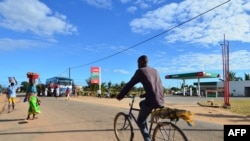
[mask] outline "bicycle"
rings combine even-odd
[[[170,119],[170,121],[162,121],[158,120],[161,118],[156,118],[151,116],[150,124],[148,130],[149,128],[149,133],[152,139],[152,141],[188,141],[187,137],[186,136],[182,130],[176,124],[179,119],[178,117],[173,118],[175,119]],[[132,111],[137,111],[141,110],[133,107],[133,106],[135,99],[135,95],[134,95],[130,98],[132,98],[132,103],[131,101],[129,111],[127,114],[123,112],[121,112],[117,113],[114,119],[114,130],[116,138],[119,141],[127,141],[125,140],[133,141],[134,135],[134,129],[131,120],[133,119],[137,126],[138,126],[136,117],[135,116]],[[152,113],[154,110],[151,113],[152,116]]]

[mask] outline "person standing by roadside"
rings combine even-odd
[[[66,93],[66,100],[69,100],[70,96],[70,90],[67,86]]]
[[[50,82],[49,86],[49,90],[50,96],[53,96],[51,97],[55,96],[54,93],[54,83],[52,82]]]
[[[56,86],[55,90],[56,89],[55,91],[56,93],[56,98],[59,97],[59,86],[60,88],[59,84],[59,82]]]
[[[15,109],[16,96],[17,86],[18,83],[16,79],[14,78],[16,77],[9,77],[9,80],[10,84],[8,88],[7,89],[8,106],[8,113],[12,112],[11,111],[11,107],[12,107],[12,111],[16,110]]]
[[[78,88],[74,87],[73,90],[73,92],[72,92],[75,98],[76,97],[78,96],[76,90]]]
[[[98,98],[101,98],[101,90],[99,89],[98,88],[97,93]]]
[[[45,85],[44,96],[47,97],[48,91],[47,85],[46,87]]]

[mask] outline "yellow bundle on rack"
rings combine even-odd
[[[165,107],[163,108],[154,110],[151,114],[151,118],[156,118],[169,119],[173,120],[181,118],[182,119],[186,121],[188,125],[193,126],[194,124],[194,122],[192,118],[193,113],[190,111],[179,109],[177,109]]]

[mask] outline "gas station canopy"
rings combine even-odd
[[[167,75],[166,74],[165,79],[183,79],[181,80],[189,79],[204,78],[219,78],[220,76],[220,75],[216,73],[202,72],[194,72],[192,73],[187,73],[179,74]]]
[[[207,78],[220,78],[220,75],[216,73],[202,72],[195,72],[191,73],[177,74],[170,75],[166,75],[165,78],[166,79],[179,79],[183,80],[183,84],[185,85],[185,80],[188,79],[197,79],[198,81],[198,94],[200,97],[200,79]],[[184,88],[184,92],[185,94],[185,90]]]

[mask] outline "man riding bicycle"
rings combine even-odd
[[[151,140],[147,127],[147,118],[153,109],[163,107],[164,105],[164,89],[159,75],[156,69],[153,68],[148,66],[148,57],[145,55],[143,55],[138,58],[137,63],[138,61],[138,68],[136,71],[134,75],[121,91],[117,97],[118,100],[120,100],[129,92],[132,87],[138,83],[142,84],[146,94],[140,95],[141,98],[145,97],[145,100],[141,101],[139,105],[140,105],[140,110],[139,114],[137,118],[137,122],[140,129],[143,137],[145,141],[151,141]]]

